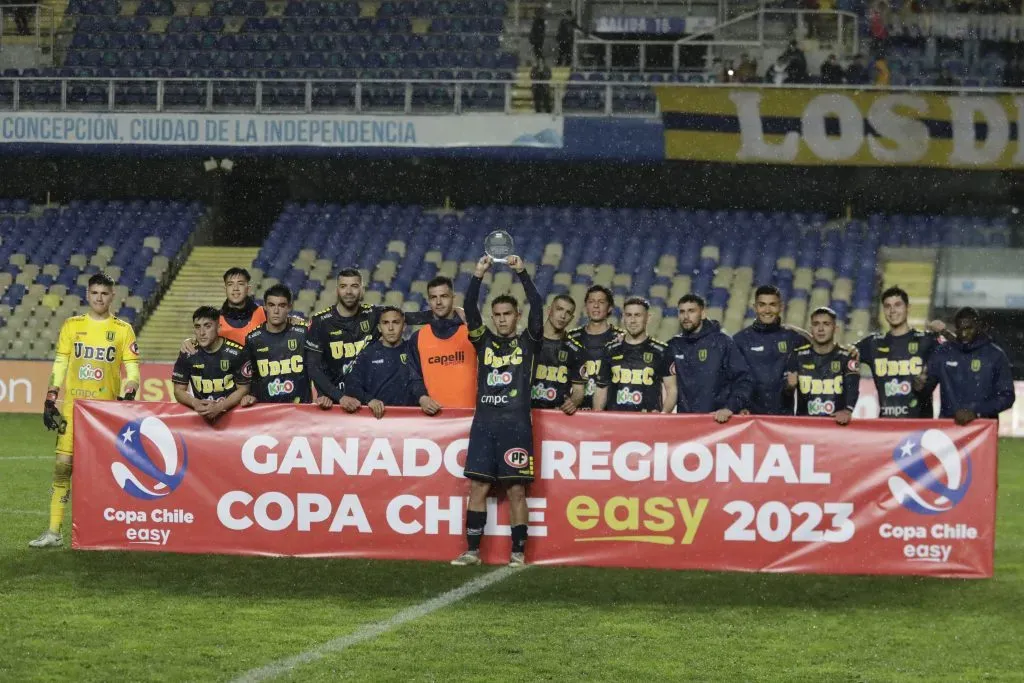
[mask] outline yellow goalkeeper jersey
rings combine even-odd
[[[135,334],[131,325],[113,316],[97,321],[86,314],[67,318],[60,330],[51,384],[59,387],[62,380],[66,380],[64,400],[87,399],[111,400],[117,398],[121,384],[121,364],[125,364],[129,377],[137,380],[139,355]]]

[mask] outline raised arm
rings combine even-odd
[[[473,276],[470,281],[465,297],[464,304],[467,325],[471,340],[479,339],[483,332],[483,321],[479,306],[479,298],[482,279],[492,264],[491,257],[484,255],[478,262]]]

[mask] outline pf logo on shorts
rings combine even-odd
[[[519,448],[513,448],[506,451],[504,455],[505,462],[511,467],[517,469],[522,469],[528,467],[530,458],[529,454],[525,449]]]

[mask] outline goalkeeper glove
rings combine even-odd
[[[56,392],[49,392],[44,405],[43,422],[45,427],[51,431],[58,431],[61,435],[65,433],[67,425],[66,421],[60,412],[55,403],[57,396]]]
[[[119,396],[118,399],[120,401],[134,401],[136,396],[136,391],[138,391],[134,389],[126,392],[123,396]]]

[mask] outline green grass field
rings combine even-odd
[[[535,567],[513,574],[470,597],[319,659],[281,670],[275,680],[307,681],[350,680],[608,680],[927,681],[1024,680],[1024,443],[1002,441],[995,579],[987,581],[737,574]],[[45,527],[53,441],[36,416],[0,416],[0,681],[227,680],[366,629],[495,569],[458,570],[442,564],[189,556],[30,550],[25,544]]]

